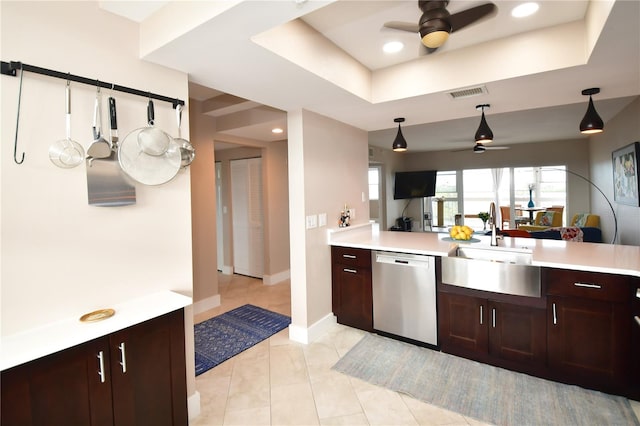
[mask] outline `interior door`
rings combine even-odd
[[[217,270],[224,271],[224,246],[223,223],[222,189],[221,171],[222,167],[220,162],[216,162],[215,165],[216,187],[216,224],[217,246]]]
[[[232,218],[233,248],[233,258],[234,272],[240,274],[262,279],[264,266],[263,214],[262,189],[262,158],[252,158],[250,159],[233,160],[230,162],[231,172]]]

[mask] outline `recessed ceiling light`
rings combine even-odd
[[[404,45],[402,42],[397,41],[394,41],[390,42],[384,43],[383,50],[386,53],[394,53],[398,52],[403,49]]]
[[[280,134],[283,133],[283,129],[281,128],[273,128],[272,131],[272,133],[276,134]]]
[[[511,14],[513,17],[520,18],[526,17],[531,15],[535,13],[539,8],[539,4],[535,2],[528,2],[519,5],[513,8]]]

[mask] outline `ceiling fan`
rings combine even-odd
[[[480,143],[476,143],[472,149],[472,153],[473,152],[477,154],[481,154],[488,150],[505,150],[510,149],[510,146],[493,146],[487,145]],[[453,150],[450,152],[459,152],[468,151],[469,149],[470,148],[466,148],[462,149]]]
[[[419,33],[421,38],[422,43],[426,48],[426,53],[433,53],[446,42],[450,34],[470,25],[478,22],[483,19],[495,15],[497,11],[497,6],[493,3],[487,3],[464,10],[454,14],[450,14],[446,8],[450,0],[419,0],[418,3],[419,8],[423,13],[419,20],[418,24],[394,21],[384,23],[384,27],[392,29],[410,32]]]

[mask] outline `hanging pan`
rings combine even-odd
[[[137,129],[129,133],[120,144],[118,150],[118,160],[123,171],[134,180],[145,185],[158,185],[166,183],[175,177],[181,167],[181,155],[179,145],[163,131],[153,126],[153,104],[150,99],[147,112],[149,126]]]
[[[188,140],[181,137],[181,128],[182,108],[183,108],[181,104],[177,104],[176,108],[176,112],[178,132],[178,137],[174,139],[180,148],[181,156],[181,166],[186,167],[190,165],[193,160],[195,156],[195,150]]]
[[[77,142],[71,139],[71,118],[70,83],[68,80],[67,83],[65,93],[66,123],[66,138],[57,141],[52,144],[49,149],[49,157],[53,164],[62,168],[72,168],[77,166],[83,162],[85,155],[84,148]]]

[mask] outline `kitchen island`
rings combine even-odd
[[[525,238],[505,237],[497,242],[499,247],[515,249],[527,249],[532,251],[532,264],[536,266],[626,275],[640,277],[640,247],[619,245]],[[328,238],[330,246],[337,246],[429,255],[444,257],[452,255],[460,244],[482,247],[490,247],[490,237],[473,233],[473,238],[481,241],[473,243],[446,240],[449,234],[425,232],[402,232],[380,231],[372,224],[330,230]]]
[[[423,309],[437,311],[438,327],[438,342],[434,349],[493,365],[545,378],[640,399],[640,369],[633,360],[640,359],[640,247],[591,243],[506,237],[498,241],[498,249],[530,254],[530,260],[525,267],[532,269],[538,283],[538,294],[528,297],[480,288],[469,288],[443,279],[443,265],[458,255],[458,246],[491,249],[489,236],[473,234],[473,242],[453,241],[445,233],[380,232],[371,224],[328,232],[328,243],[332,249],[333,309],[339,323],[382,334],[374,321],[376,304],[371,295],[371,283],[375,281],[376,252],[407,253],[435,257],[437,304],[424,304]],[[493,281],[505,281],[497,275],[475,274],[490,287]],[[403,285],[403,280],[387,278],[388,295],[393,295],[394,287]],[[463,262],[494,262],[490,260],[458,259]],[[405,310],[400,306],[397,315],[402,315]]]

